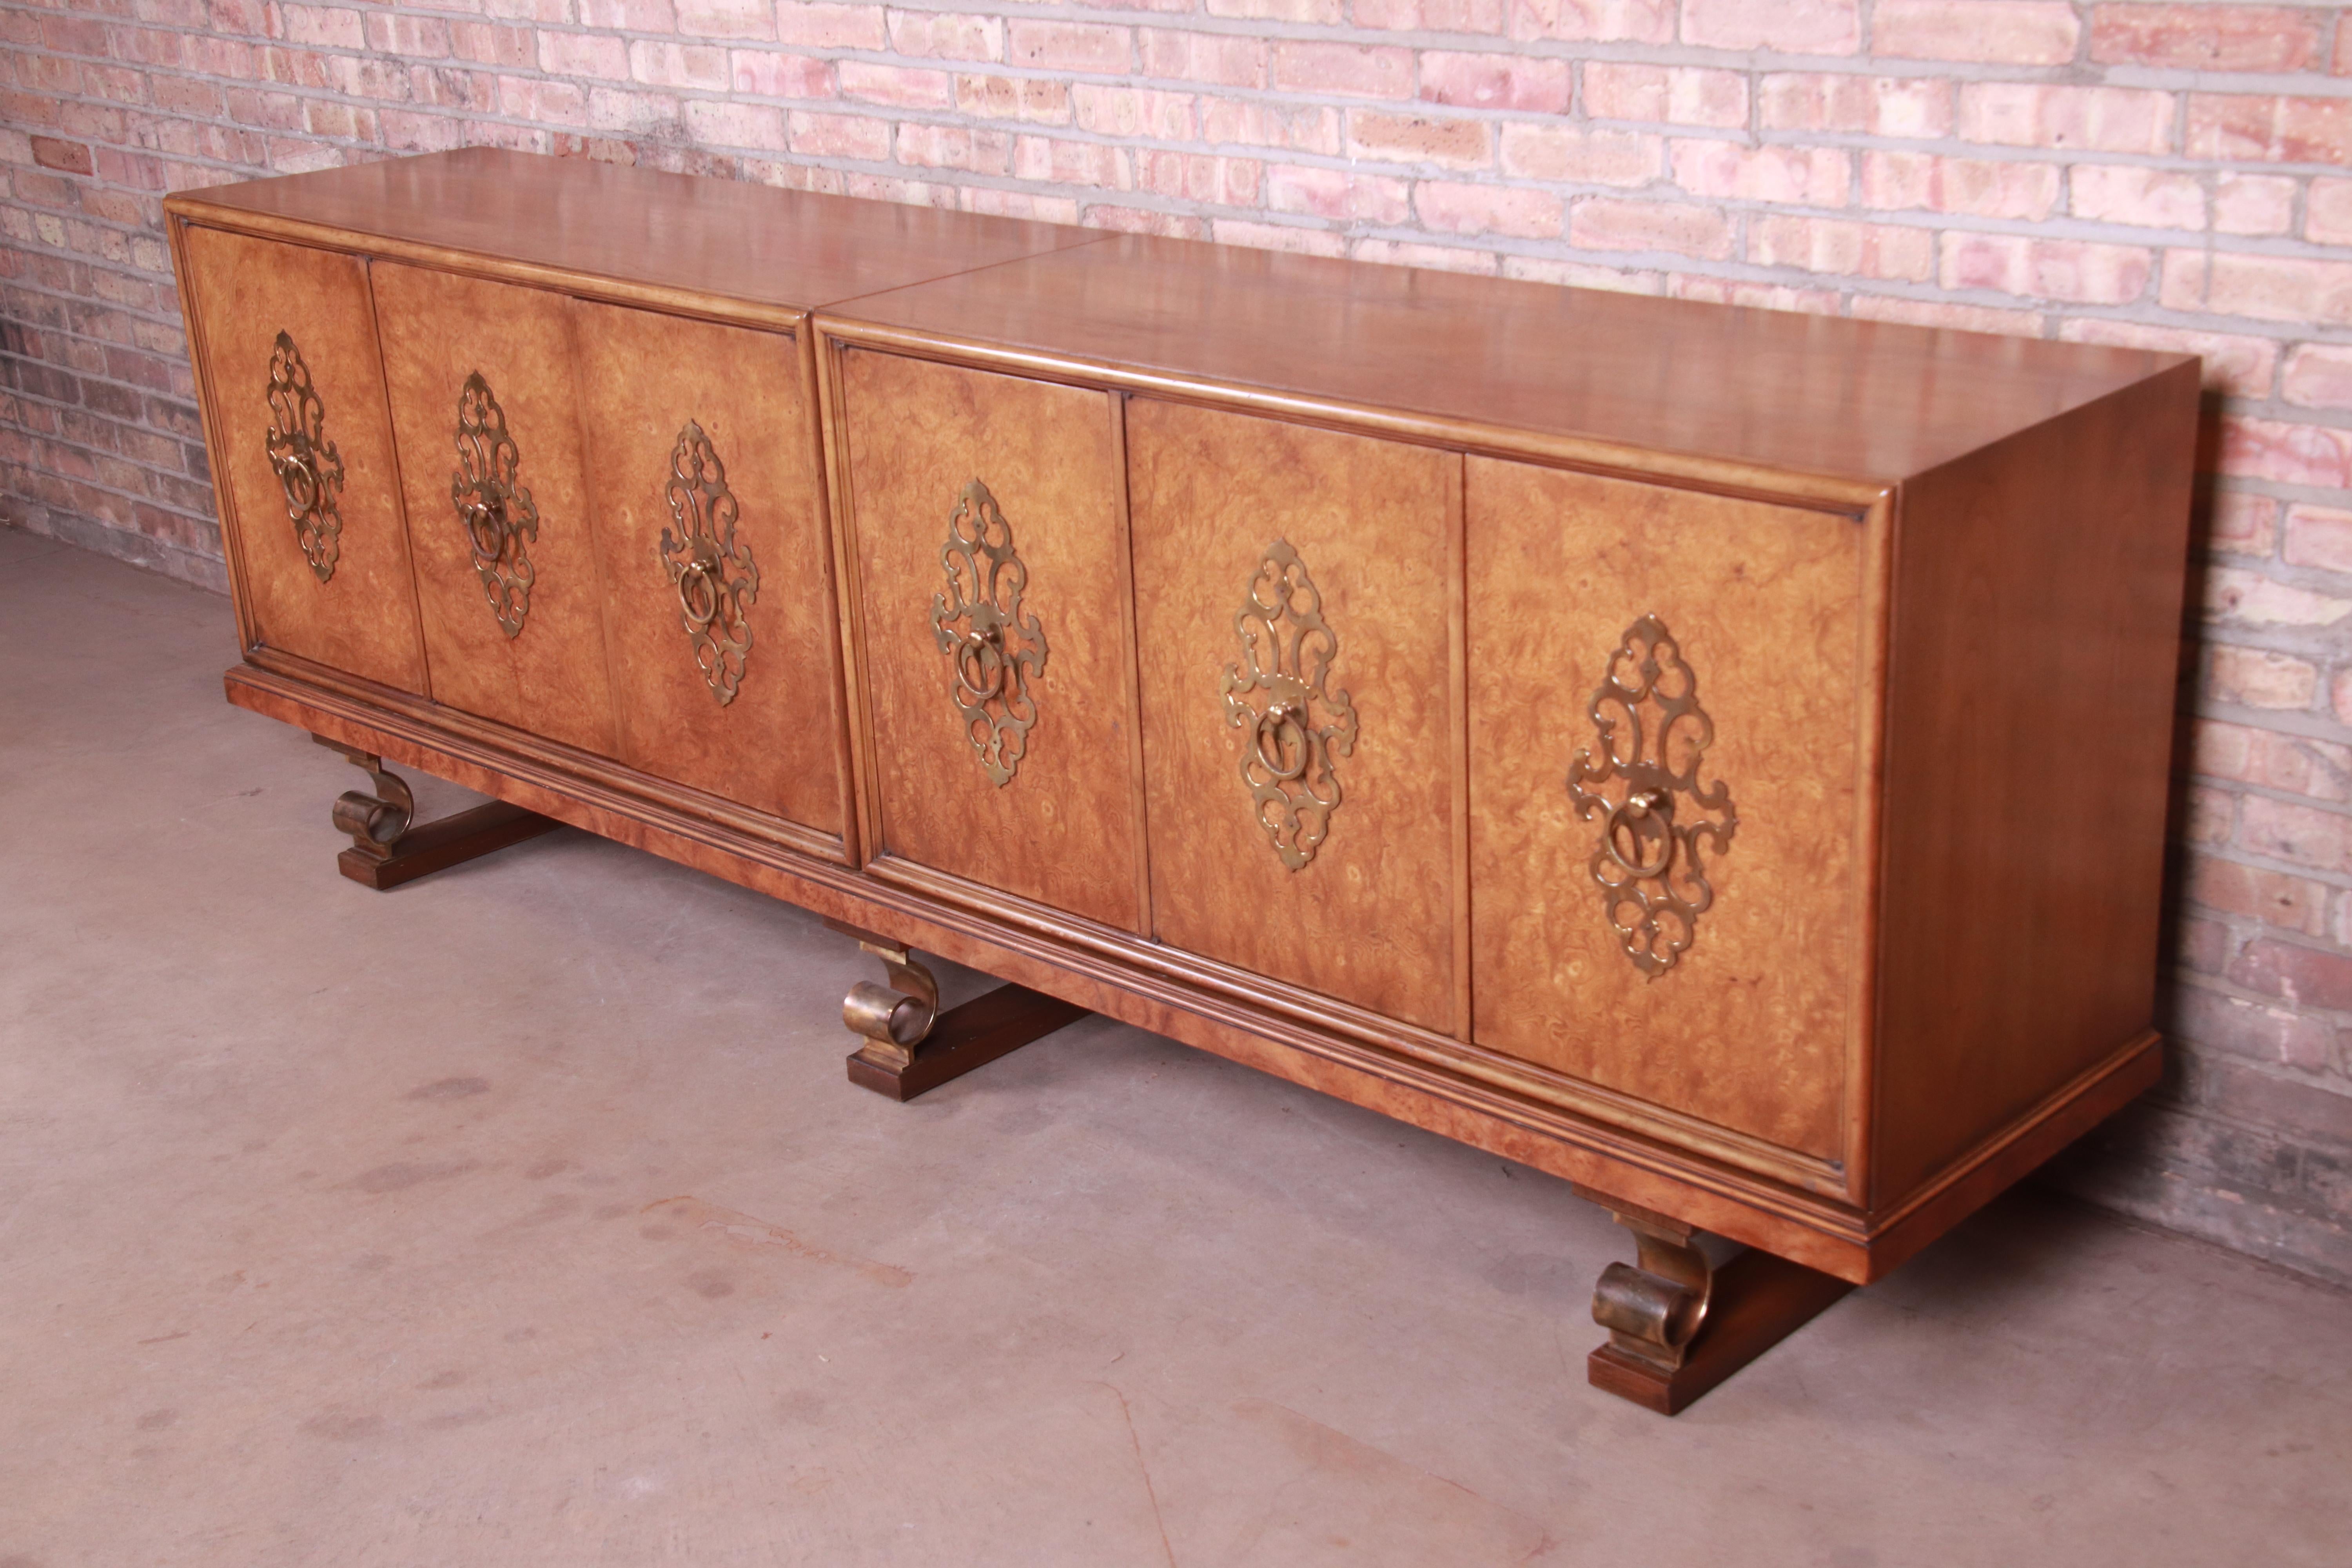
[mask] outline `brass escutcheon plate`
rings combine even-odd
[[[1028,737],[1039,718],[1034,684],[1046,669],[1047,642],[1036,616],[1022,607],[1028,571],[1017,553],[1011,527],[988,486],[976,478],[964,487],[950,517],[948,538],[940,552],[947,589],[933,598],[931,622],[937,648],[950,659],[949,691],[976,757],[994,785],[1002,787],[1014,779],[1026,751]]]
[[[461,463],[453,474],[451,498],[468,542],[472,562],[490,608],[509,639],[520,636],[527,617],[535,574],[527,544],[537,537],[540,518],[529,489],[519,481],[520,453],[508,429],[505,413],[478,370],[469,374],[460,392],[456,444]]]
[[[739,501],[727,484],[724,467],[709,436],[691,419],[681,428],[672,453],[665,493],[677,532],[664,528],[656,552],[678,595],[681,622],[703,679],[721,708],[734,700],[745,673],[754,637],[747,617],[760,585],[760,572],[748,544],[738,542]]]
[[[307,564],[322,585],[332,578],[340,557],[341,520],[338,500],[344,483],[344,468],[336,445],[323,437],[324,410],[307,364],[289,333],[282,330],[276,334],[266,395],[273,417],[266,437],[267,455],[284,491],[287,511]]]
[[[1352,754],[1359,720],[1349,692],[1331,687],[1328,677],[1340,641],[1322,616],[1322,597],[1294,547],[1277,538],[1245,578],[1244,600],[1234,619],[1242,658],[1226,668],[1221,688],[1228,726],[1242,731],[1238,769],[1262,830],[1285,865],[1295,873],[1309,865],[1329,833],[1330,816],[1343,801],[1334,759]]]

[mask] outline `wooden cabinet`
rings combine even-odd
[[[855,573],[857,660],[867,701],[865,725],[877,854],[1130,931],[1143,929],[1132,669],[1116,403],[1101,393],[860,351],[840,363],[843,516]]]
[[[384,791],[390,757],[802,904],[848,928],[887,967],[846,1002],[854,1080],[904,1098],[1093,1008],[1570,1180],[1638,1233],[1640,1260],[1602,1276],[1594,1381],[1672,1410],[1853,1284],[1878,1279],[2154,1080],[2156,936],[2198,370],[2184,357],[1766,312],[1011,223],[474,150],[182,195],[168,203],[248,650],[228,693],[354,753]],[[279,332],[297,342],[341,467],[340,567],[326,580],[267,395]],[[398,803],[355,794],[336,813],[371,865],[410,853]],[[1018,984],[944,1016],[918,946]],[[1699,1227],[1757,1249],[1717,1273]],[[445,831],[434,865],[506,841]],[[2052,747],[2076,817],[2053,826]]]
[[[1138,396],[1127,407],[1154,929],[1160,942],[1439,1032],[1451,1032],[1467,989],[1454,837],[1462,779],[1456,745],[1462,662],[1451,605],[1458,583],[1461,459],[1453,453]]]
[[[588,504],[569,301],[552,291],[379,261],[372,267],[392,419],[403,456],[401,473],[415,567],[415,591],[436,701],[606,757],[619,751],[592,514]]]
[[[246,641],[406,692],[424,692],[426,678],[365,264],[352,255],[214,230],[190,231],[184,259],[191,340],[205,385],[208,431]]]
[[[576,300],[571,305],[606,645],[618,726],[617,754],[632,767],[796,824],[836,843],[844,832],[848,784],[843,755],[832,581],[814,414],[802,344],[794,336]]]

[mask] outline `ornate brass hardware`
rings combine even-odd
[[[509,638],[516,637],[523,628],[535,574],[526,542],[536,538],[540,519],[529,489],[519,483],[519,451],[508,430],[505,414],[479,371],[468,375],[460,394],[456,444],[461,465],[453,474],[452,499],[468,540],[473,564],[496,619]]]
[[[1043,676],[1049,649],[1036,616],[1022,613],[1027,569],[1016,553],[1012,531],[987,485],[976,479],[964,487],[949,521],[949,535],[940,554],[948,589],[934,596],[931,619],[938,648],[950,659],[950,696],[964,720],[966,736],[992,783],[1001,787],[1013,779],[1025,753],[1026,737],[1039,718],[1032,683]]]
[[[699,424],[689,419],[680,432],[671,457],[666,495],[678,534],[664,528],[656,552],[678,594],[682,626],[689,637],[697,666],[719,705],[728,705],[738,693],[753,638],[746,613],[755,599],[761,576],[749,546],[737,544],[738,501],[727,485],[723,465]]]
[[[280,331],[275,338],[266,396],[273,416],[266,443],[269,461],[283,488],[288,515],[307,563],[321,584],[331,579],[339,559],[341,524],[337,500],[344,482],[344,468],[336,446],[323,437],[323,407],[303,358],[288,331]]]
[[[1349,691],[1328,688],[1328,668],[1339,647],[1338,637],[1322,617],[1320,595],[1294,548],[1278,538],[1245,580],[1244,603],[1234,619],[1243,661],[1227,667],[1222,687],[1228,723],[1245,732],[1238,755],[1240,776],[1250,793],[1259,823],[1286,866],[1296,872],[1310,863],[1328,832],[1329,817],[1343,797],[1332,758],[1351,755],[1359,721]],[[1253,690],[1265,693],[1267,704],[1261,710],[1246,699]]]
[[[1635,1234],[1638,1264],[1612,1263],[1603,1270],[1594,1292],[1593,1321],[1610,1331],[1612,1348],[1664,1373],[1680,1370],[1708,1313],[1714,1289],[1714,1268],[1689,1226],[1649,1211],[1632,1209],[1611,1202],[1615,1219]]]
[[[887,986],[861,981],[853,985],[844,1001],[844,1022],[863,1042],[858,1054],[887,1068],[902,1072],[913,1064],[916,1047],[930,1034],[939,1015],[939,992],[935,976],[907,950],[878,938],[860,937],[859,947],[884,962],[890,984]]]
[[[1704,837],[1714,853],[1727,849],[1738,823],[1725,783],[1702,787],[1697,775],[1715,727],[1697,701],[1695,674],[1682,658],[1678,644],[1655,615],[1645,615],[1627,629],[1590,705],[1601,761],[1594,763],[1594,749],[1579,749],[1569,770],[1566,786],[1581,819],[1604,818],[1589,872],[1601,891],[1603,910],[1629,959],[1653,981],[1667,972],[1694,941],[1696,921],[1714,901],[1698,841]],[[1613,801],[1597,786],[1622,781],[1624,798]],[[1678,800],[1688,802],[1678,823]],[[1620,674],[1631,665],[1633,679]]]

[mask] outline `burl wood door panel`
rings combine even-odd
[[[1113,408],[1108,395],[856,349],[840,364],[848,448],[848,513],[858,574],[858,629],[882,852],[1126,930],[1140,928],[1130,645],[1125,608],[1127,574]],[[992,717],[1020,710],[1011,670],[981,661],[960,686],[958,657],[941,649],[934,604],[948,607],[955,635],[974,636],[969,618],[954,619],[945,557],[955,517],[966,533],[1009,544],[1020,568],[997,571],[996,604],[1009,610],[1018,580],[1018,617],[1038,635],[1011,630],[1005,652],[1015,658],[1043,638],[1043,667],[1021,666],[1033,724],[1003,732],[994,756],[1006,782],[995,783],[973,736],[992,740]],[[997,692],[999,675],[1008,683],[971,720],[957,697]],[[970,488],[983,484],[1003,521],[997,526]]]
[[[260,644],[405,691],[423,693],[425,676],[365,264],[351,256],[191,226],[184,237],[209,384],[215,460],[222,465],[245,600]]]
[[[1853,1035],[1859,942],[1858,769],[1864,723],[1865,528],[1853,518],[1472,457],[1466,483],[1475,1037],[1481,1044],[1810,1156],[1840,1158],[1846,1056]],[[1694,696],[1713,733],[1692,763],[1703,721],[1673,722],[1658,700],[1639,701],[1651,756],[1665,730],[1668,768],[1727,792],[1727,810],[1669,789],[1675,830],[1737,816],[1728,844],[1693,831],[1675,867],[1695,847],[1713,900],[1687,928],[1691,941],[1655,977],[1630,957],[1593,876],[1607,813],[1580,818],[1568,783],[1579,750],[1606,766],[1594,707],[1614,719],[1621,748],[1630,734],[1622,702],[1595,703],[1616,653],[1646,616],[1674,638],[1688,679],[1641,632],[1614,674],[1638,689],[1644,658],[1655,658],[1660,698]],[[1629,861],[1660,865],[1661,843],[1635,816],[1619,818]],[[1586,781],[1585,791],[1617,805],[1657,781]],[[1668,906],[1647,952],[1670,948],[1676,921]],[[1677,869],[1671,879],[1687,904],[1704,904]],[[1640,912],[1621,904],[1615,919],[1639,930]],[[1635,879],[1654,898],[1668,879]]]
[[[596,550],[585,489],[568,300],[551,292],[376,261],[371,271],[435,700],[606,756],[617,751]],[[478,482],[503,482],[529,494],[505,503],[502,517],[523,531],[502,541],[496,519],[468,521],[455,490],[477,497]],[[469,389],[478,374],[488,401]]]
[[[837,837],[842,831],[845,786],[837,698],[836,647],[813,400],[804,386],[800,345],[791,336],[574,300],[580,384],[622,759],[635,767]]]
[[[1462,459],[1455,454],[1138,397],[1127,415],[1153,914],[1159,941],[1443,1032],[1455,1026],[1455,698],[1450,627]],[[1281,703],[1303,714],[1289,726],[1265,716]]]

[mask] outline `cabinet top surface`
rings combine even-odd
[[[390,240],[479,257],[512,259],[572,273],[795,310],[1052,249],[1097,243],[1098,233],[1064,226],[814,194],[488,148],[474,149],[389,160],[184,193],[172,205],[193,216],[236,222],[237,214],[289,220],[365,240]]]
[[[1097,245],[898,289],[827,310],[827,318],[1055,360],[1138,367],[1183,379],[1389,410],[1411,416],[1873,483],[1896,482],[2185,362],[2182,355],[1767,310],[1306,257],[1146,237],[1122,236]]]

